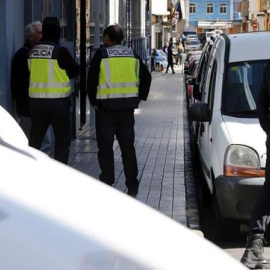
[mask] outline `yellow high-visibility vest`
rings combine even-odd
[[[107,53],[106,58],[102,58],[100,66],[99,83],[97,91],[97,100],[111,99],[118,98],[127,98],[138,97],[139,75],[139,60],[134,57],[133,51],[129,48],[117,45],[112,47],[106,48]]]
[[[31,49],[30,56],[28,62],[30,73],[30,77],[29,96],[32,98],[64,98],[70,96],[71,92],[71,87],[70,80],[65,71],[59,67],[57,59],[57,52],[54,51],[57,46],[46,44],[40,44]]]

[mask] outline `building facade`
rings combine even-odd
[[[1,66],[0,81],[0,105],[9,111],[16,118],[10,87],[10,78],[11,62],[15,53],[24,43],[24,28],[28,23],[38,20],[42,21],[46,16],[55,16],[60,19],[62,31],[61,40],[61,44],[69,49],[72,55],[80,61],[82,56],[81,45],[81,37],[85,34],[85,44],[86,55],[89,59],[94,52],[102,43],[102,34],[105,27],[110,24],[117,23],[121,25],[124,31],[125,37],[125,45],[132,47],[141,57],[146,63],[149,62],[150,40],[150,31],[146,31],[149,24],[149,0],[82,0],[83,2],[79,0],[0,0],[0,28],[2,35],[0,42],[0,62]],[[85,108],[86,100],[86,69],[81,72],[80,81],[81,79],[79,97],[80,101],[79,110],[76,109],[77,100],[75,98],[71,110],[73,122],[73,130],[76,126],[75,119],[77,119],[76,115],[80,110],[80,114],[86,114]],[[84,5],[85,12],[85,26],[81,28],[81,8]],[[73,87],[73,92],[75,97],[76,84],[74,82]],[[75,130],[71,131],[75,136]]]
[[[214,0],[210,1],[198,0],[190,0],[186,2],[188,13],[188,18],[187,25],[197,28],[198,33],[203,32],[211,31],[219,29],[227,33],[237,33],[241,31],[242,27],[242,1],[238,0]]]
[[[145,45],[145,40],[148,34],[147,32],[148,10],[148,0],[102,0],[98,1],[94,0],[84,0],[86,4],[85,6],[86,18],[86,39],[87,47],[94,49],[99,48],[102,43],[102,33],[106,26],[116,23],[120,25],[123,29],[125,37],[124,44],[131,47],[144,59],[145,59],[144,51],[139,47]],[[81,0],[76,0],[76,11],[77,33],[76,39],[77,49],[79,49],[80,39],[80,32]]]
[[[269,31],[270,29],[270,0],[243,0],[242,14],[243,20],[243,32],[258,31]]]
[[[63,45],[67,47],[74,56],[75,49],[74,45],[75,35],[75,0],[0,0],[1,9],[0,10],[0,28],[2,36],[0,43],[0,63],[1,67],[0,80],[0,105],[7,109],[10,113],[14,114],[13,105],[10,88],[10,75],[11,63],[13,56],[18,49],[24,45],[24,27],[29,23],[37,20],[42,21],[47,16],[56,16],[60,19],[62,31],[61,41]]]

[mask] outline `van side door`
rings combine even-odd
[[[208,107],[211,114],[210,121],[208,122],[201,122],[199,130],[198,139],[198,143],[201,163],[204,175],[211,191],[213,189],[213,185],[211,179],[211,162],[212,130],[212,120],[214,103],[214,99],[216,88],[216,80],[217,76],[218,64],[217,59],[212,55],[209,60],[207,71],[206,80],[204,87],[202,98],[202,102],[207,104]],[[216,50],[216,56],[218,53]]]

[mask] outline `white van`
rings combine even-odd
[[[262,83],[264,68],[270,56],[270,49],[264,44],[270,44],[270,32],[253,32],[239,34],[227,35],[223,34],[217,37],[212,47],[207,65],[206,76],[200,103],[193,104],[189,110],[189,115],[192,120],[200,123],[197,135],[197,145],[203,173],[207,183],[208,189],[213,197],[216,219],[218,227],[217,234],[226,238],[231,237],[238,232],[240,223],[250,219],[252,209],[264,180],[266,157],[266,135],[260,126],[256,111],[256,99]]]

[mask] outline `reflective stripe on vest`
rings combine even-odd
[[[28,60],[30,72],[30,77],[29,96],[32,98],[62,98],[69,97],[71,92],[71,86],[70,81],[66,73],[66,71],[60,68],[56,59],[38,59],[34,58]]]
[[[139,60],[129,55],[122,57],[117,57],[113,54],[112,57],[102,59],[100,67],[99,85],[97,93],[97,99],[104,99],[123,98],[138,97],[139,71]],[[117,49],[120,50],[121,48],[118,47]],[[128,48],[122,47],[126,50]],[[118,56],[122,56],[121,54]]]

